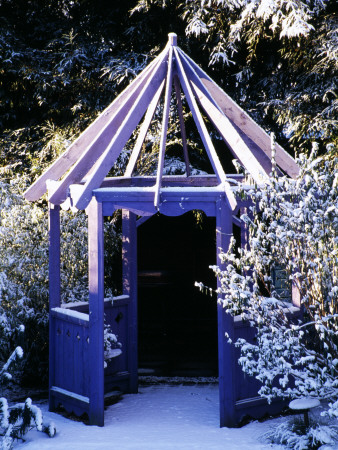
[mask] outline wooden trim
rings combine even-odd
[[[85,313],[70,309],[62,308],[53,308],[50,312],[51,317],[55,317],[56,319],[60,319],[65,322],[67,322],[87,328],[89,327],[89,317],[88,313]]]
[[[194,186],[198,187],[209,186],[218,186],[219,182],[216,175],[203,175],[186,177],[185,175],[164,175],[162,178],[162,187],[171,186]],[[154,186],[156,180],[156,176],[134,176],[129,178],[123,176],[119,177],[105,178],[101,184],[100,188],[113,187],[141,187]],[[238,182],[242,181],[244,177],[242,175],[234,174],[228,175]]]
[[[62,388],[60,388],[56,386],[52,386],[50,390],[51,395],[55,396],[61,400],[67,400],[79,406],[88,410],[89,405],[90,401],[88,397],[80,395]]]

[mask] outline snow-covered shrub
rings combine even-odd
[[[30,430],[34,428],[47,434],[52,438],[55,434],[56,430],[53,423],[46,425],[43,424],[43,419],[41,411],[37,406],[32,404],[32,400],[28,397],[24,403],[19,403],[9,407],[8,400],[4,397],[0,397],[0,450],[10,450],[13,446],[14,441],[18,439],[23,439],[23,436]],[[17,347],[11,355],[0,371],[0,389],[9,381],[12,379],[12,375],[8,372],[9,366],[18,359],[23,357],[23,352],[21,347]]]
[[[338,431],[337,426],[320,423],[310,423],[309,428],[304,428],[304,422],[298,419],[291,418],[286,422],[284,422],[270,430],[262,436],[263,439],[274,444],[280,444],[292,450],[315,450],[327,445],[327,448],[333,448],[332,445],[337,441],[338,435]]]
[[[8,358],[11,348],[17,344],[17,324],[22,323],[25,328],[24,337],[20,343],[24,350],[23,373],[28,382],[31,376],[46,380],[47,376],[48,342],[48,215],[46,202],[34,203],[27,203],[22,196],[22,180],[14,180],[10,183],[0,182],[0,360]],[[88,281],[87,258],[88,241],[87,236],[87,216],[81,212],[74,214],[68,211],[61,211],[61,302],[83,301],[88,299]],[[105,224],[106,233],[109,234],[109,243],[105,257],[111,260],[115,257],[120,240],[113,219]],[[112,275],[107,272],[107,296],[114,290]],[[112,264],[106,264],[110,268]]]
[[[273,177],[267,186],[253,189],[247,193],[253,205],[243,219],[248,224],[249,235],[247,248],[235,249],[234,240],[227,253],[221,253],[225,268],[213,267],[219,280],[218,299],[228,314],[239,315],[255,327],[257,332],[254,344],[240,338],[235,344],[241,351],[239,362],[244,372],[257,378],[262,384],[259,394],[270,401],[275,397],[289,398],[314,397],[327,400],[329,406],[324,413],[338,418],[338,203],[338,158],[317,158],[314,153],[308,158],[304,156],[299,157],[300,173],[296,181],[285,177]],[[291,305],[279,299],[272,282],[271,272],[275,265],[284,266],[291,281],[300,293],[301,301],[302,321],[296,321],[290,309]]]

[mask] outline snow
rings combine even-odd
[[[290,402],[289,407],[290,409],[297,410],[302,410],[311,409],[316,407],[320,405],[320,401],[318,399],[312,398],[300,398],[294,400]]]
[[[56,307],[52,309],[54,310],[53,311],[60,313],[61,313],[67,316],[72,317],[86,321],[90,322],[89,321],[89,315],[81,312],[64,308]]]
[[[129,394],[122,397],[119,402],[108,407],[105,412],[105,427],[88,426],[84,424],[47,411],[47,405],[44,401],[40,406],[43,412],[45,425],[52,421],[56,428],[56,435],[52,438],[33,430],[27,434],[25,444],[17,443],[14,449],[23,450],[55,450],[68,448],[74,450],[98,449],[141,450],[207,450],[219,449],[236,450],[252,450],[279,449],[283,447],[262,442],[260,437],[274,425],[286,419],[280,418],[260,423],[255,421],[241,428],[219,428],[218,384],[195,384],[190,386],[182,385],[162,385],[140,386],[138,394]]]

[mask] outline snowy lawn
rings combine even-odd
[[[191,386],[181,385],[163,385],[141,386],[138,394],[124,395],[119,402],[108,407],[105,412],[105,426],[102,428],[94,426],[87,426],[81,422],[76,422],[56,414],[48,412],[46,401],[39,404],[43,411],[45,423],[52,421],[56,424],[57,434],[53,439],[41,433],[31,431],[28,435],[25,443],[14,445],[18,450],[45,449],[55,450],[60,449],[84,450],[109,449],[157,450],[166,449],[186,450],[193,449],[209,450],[216,449],[242,449],[258,450],[283,448],[279,446],[272,446],[261,441],[260,436],[272,427],[287,419],[282,417],[260,423],[256,421],[238,429],[219,428],[218,395],[218,384],[195,384]]]

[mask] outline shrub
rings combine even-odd
[[[290,398],[305,397],[316,397],[328,400],[328,408],[324,413],[338,418],[338,301],[338,169],[337,158],[316,158],[315,152],[308,158],[303,155],[299,158],[300,173],[296,181],[285,177],[272,177],[270,183],[264,187],[255,188],[246,193],[252,201],[252,206],[242,218],[247,223],[249,234],[249,247],[236,249],[234,241],[228,251],[220,254],[225,264],[224,270],[217,266],[213,268],[219,280],[218,299],[228,314],[241,316],[257,329],[255,343],[250,343],[240,338],[235,344],[241,351],[239,362],[244,372],[257,378],[263,384],[258,393],[270,401],[275,397]],[[290,279],[301,295],[302,322],[295,322],[290,313],[290,305],[279,298],[273,284],[271,273],[276,265],[283,265]]]

